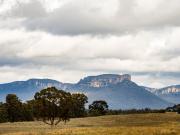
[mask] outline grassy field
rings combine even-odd
[[[52,129],[47,125],[41,122],[28,122],[10,123],[6,123],[0,124],[0,134],[5,135],[180,135],[180,115],[173,113],[168,113],[164,114],[143,114],[121,115],[107,116],[95,117],[83,118],[73,119],[65,125],[64,124],[64,123],[59,124],[58,126]]]

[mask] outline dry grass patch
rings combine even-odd
[[[5,135],[180,135],[180,115],[173,113],[168,113],[166,114],[142,114],[124,115],[93,117],[86,118],[72,119],[70,122],[65,125],[61,123],[61,124],[56,127],[52,129],[47,125],[41,122],[28,122],[12,123],[8,123],[0,124],[0,134]]]

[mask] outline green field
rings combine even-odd
[[[83,118],[71,119],[71,121],[66,124],[62,123],[52,129],[47,125],[41,122],[28,122],[8,123],[4,123],[0,124],[0,134],[7,135],[122,135],[176,135],[180,135],[180,115],[173,113],[168,113],[164,114],[139,114],[121,115],[107,116],[93,117]]]

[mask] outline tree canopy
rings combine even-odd
[[[70,115],[72,104],[71,94],[62,90],[59,90],[54,87],[50,87],[45,89],[44,89],[39,92],[36,93],[34,97],[35,98],[34,102],[36,107],[37,112],[40,118],[42,118],[43,122],[50,125],[57,125],[59,122],[63,121],[65,122],[69,120],[70,116]]]
[[[8,117],[10,122],[21,121],[23,119],[22,116],[23,118],[22,113],[22,104],[18,97],[14,94],[8,94],[6,97],[6,106]]]
[[[85,108],[85,104],[88,103],[88,97],[85,95],[81,93],[75,93],[73,94],[72,95],[72,105],[73,103],[71,110],[72,108],[72,117],[82,117],[86,115]]]
[[[95,101],[90,105],[89,106],[89,113],[92,115],[96,115],[94,116],[101,115],[105,115],[108,109],[108,105],[106,101],[102,100],[98,100],[100,101]]]

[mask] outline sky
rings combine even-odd
[[[20,80],[26,80],[30,78],[46,78],[55,79],[64,82],[76,82],[85,76],[103,74],[131,74],[133,81],[141,85],[158,88],[174,84],[180,84],[180,0],[152,0],[150,1],[144,0],[71,0],[0,0],[0,83],[3,83]]]

